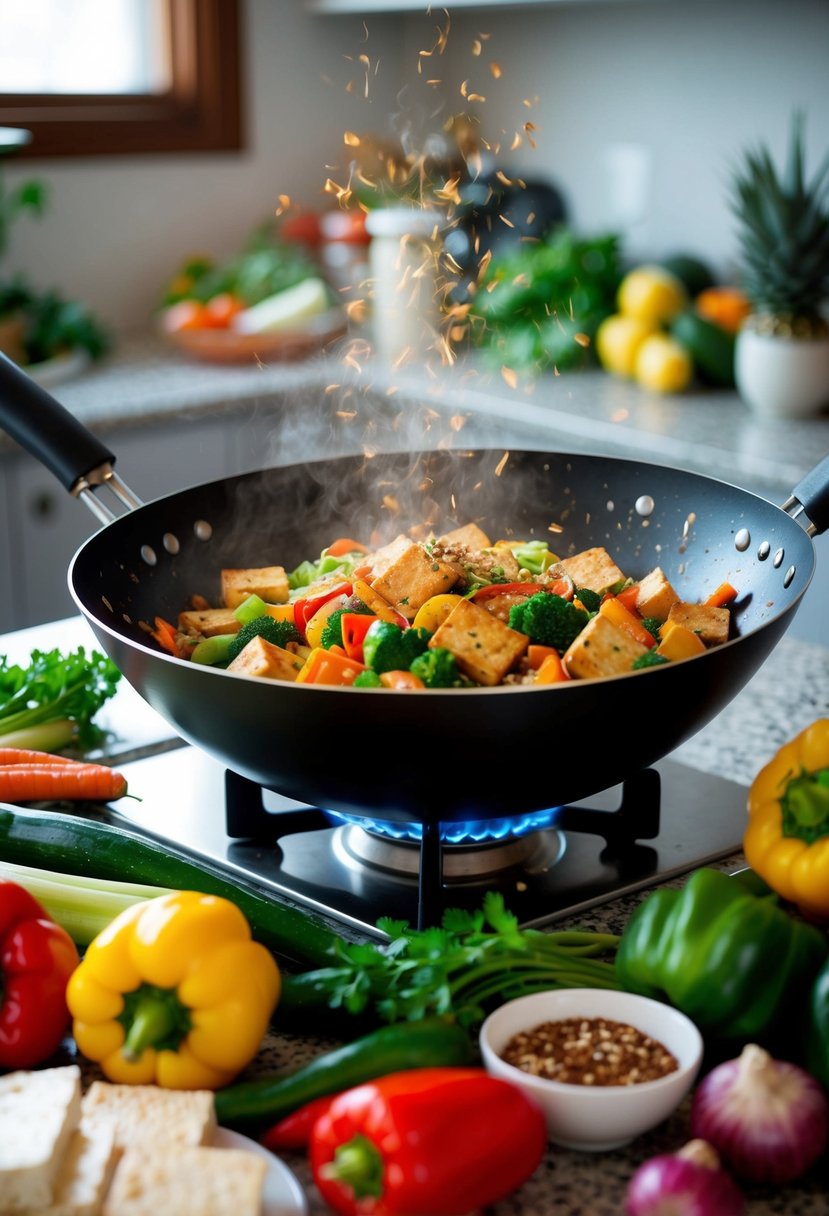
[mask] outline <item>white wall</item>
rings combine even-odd
[[[726,274],[736,249],[725,194],[729,163],[746,144],[766,138],[779,159],[784,152],[792,109],[807,111],[807,168],[815,169],[829,145],[829,0],[591,0],[542,8],[492,8],[454,11],[446,52],[426,58],[418,52],[434,46],[436,28],[446,23],[441,10],[393,16],[311,17],[297,0],[247,0],[245,27],[246,95],[250,139],[244,154],[4,162],[7,182],[38,176],[51,186],[52,204],[41,222],[24,217],[16,224],[4,272],[19,268],[34,282],[83,300],[120,330],[145,324],[172,269],[191,251],[232,254],[250,228],[271,213],[281,192],[310,205],[324,204],[323,182],[344,173],[343,131],[381,132],[442,123],[449,115],[470,109],[485,139],[506,148],[527,119],[535,125],[535,150],[526,143],[503,161],[521,175],[547,177],[564,192],[574,224],[586,233],[637,217],[626,230],[629,253],[697,252]],[[633,146],[634,163],[643,163],[644,212],[612,188],[607,154]],[[463,80],[487,102],[469,107],[460,94]],[[370,57],[368,98],[363,95],[361,53]],[[615,182],[624,191],[637,184],[628,174]],[[482,32],[489,35],[476,57],[472,46]],[[489,70],[493,61],[502,69],[499,80]],[[441,78],[442,86],[426,85],[426,77]]]

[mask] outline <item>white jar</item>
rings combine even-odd
[[[396,366],[412,362],[420,362],[431,356],[440,357],[442,306],[438,268],[441,244],[439,235],[442,218],[438,212],[401,206],[368,212],[366,219],[366,228],[371,237],[369,260],[373,341],[378,357]]]

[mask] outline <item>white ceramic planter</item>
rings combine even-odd
[[[769,417],[804,417],[816,414],[821,408],[829,403],[829,337],[814,339],[792,339],[761,334],[745,327],[737,336],[735,351],[735,379],[738,392],[747,405],[759,414]]]

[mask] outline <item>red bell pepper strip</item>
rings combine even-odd
[[[369,628],[379,617],[365,613],[344,613],[340,619],[344,650],[347,656],[359,662],[363,663],[363,641]]]
[[[315,596],[304,597],[296,600],[294,604],[294,623],[299,632],[304,635],[307,623],[320,607],[329,600],[337,596],[352,594],[352,585],[348,583],[340,583]]]
[[[636,583],[617,593],[616,597],[631,613],[638,613],[637,605],[639,593],[639,587]]]
[[[78,951],[68,933],[50,919],[45,909],[21,885],[0,879],[0,1069],[30,1069],[49,1059],[59,1046],[71,1023],[65,995],[68,979],[79,964]]]
[[[528,597],[538,592],[548,590],[547,586],[543,584],[530,582],[511,582],[507,583],[493,583],[477,588],[470,598],[475,602],[482,603],[489,599],[502,594],[513,595],[524,595]]]
[[[339,1094],[313,1125],[308,1149],[315,1183],[327,1204],[344,1216],[406,1216],[428,1213],[432,1216],[457,1216],[497,1202],[522,1185],[540,1164],[547,1145],[546,1121],[539,1107],[518,1088],[477,1068],[439,1067],[391,1073]]]

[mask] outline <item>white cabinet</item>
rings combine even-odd
[[[67,617],[78,612],[67,586],[67,569],[74,553],[100,526],[84,504],[71,497],[48,471],[27,454],[10,453],[2,458],[2,492],[8,505],[0,535],[0,632]],[[161,423],[114,432],[110,445],[117,456],[116,470],[133,491],[145,501],[203,481],[224,477],[229,470],[226,420],[172,418]],[[109,506],[116,503],[108,494]]]

